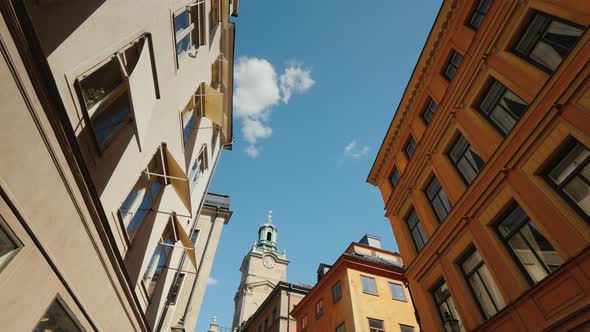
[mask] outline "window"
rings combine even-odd
[[[17,250],[20,246],[14,239],[14,235],[9,230],[3,217],[0,214],[0,268],[12,258],[16,254]]]
[[[580,214],[585,216],[587,220],[590,216],[590,150],[578,141],[572,139],[565,147],[564,152],[557,161],[550,169],[547,175],[547,179],[569,202],[573,203],[575,207],[579,209]]]
[[[345,323],[340,324],[336,329],[336,332],[346,332],[345,325]]]
[[[181,287],[184,279],[185,275],[184,273],[180,273],[176,279],[176,281],[172,287],[170,291],[169,298],[169,303],[171,304],[175,304]]]
[[[200,232],[199,230],[195,228],[192,233],[190,237],[190,239],[194,246],[195,246],[198,239],[199,233]]]
[[[322,315],[323,317],[324,312],[323,303],[323,299],[320,299],[316,304],[316,319],[319,319]]]
[[[396,166],[394,169],[390,177],[391,183],[394,188],[396,187],[398,182],[399,182],[400,176],[401,176],[399,171]]]
[[[375,279],[370,277],[365,276],[361,276],[361,280],[362,284],[363,292],[371,294],[376,295],[378,294]]]
[[[399,324],[400,326],[400,332],[414,332],[415,330],[413,326],[403,325],[405,324]]]
[[[416,142],[412,135],[410,136],[405,146],[404,150],[406,155],[408,159],[410,159],[414,152],[416,148]]]
[[[471,184],[485,165],[484,161],[482,160],[462,134],[460,134],[451,148],[448,155],[452,163],[467,185]]]
[[[188,53],[191,48],[195,49],[205,44],[203,24],[204,20],[202,16],[204,11],[204,1],[198,1],[198,2],[185,7],[178,11],[173,16],[175,39],[175,43],[177,66],[178,68],[180,66],[179,59]]]
[[[390,282],[389,284],[392,296],[392,298],[398,300],[403,301],[407,301],[404,289],[404,286],[400,284]]]
[[[303,316],[301,322],[301,332],[305,332],[307,330],[308,324],[308,319],[307,314]]]
[[[338,282],[332,287],[332,291],[333,303],[336,303],[342,296],[342,292],[340,282]]]
[[[152,68],[152,64],[148,38],[141,37],[98,64],[77,78],[75,84],[86,125],[86,129],[100,153],[106,150],[111,141],[135,118],[137,132],[140,136],[146,129],[151,112],[156,99],[156,87]],[[141,96],[142,102],[131,103],[133,93]]]
[[[204,144],[198,156],[194,161],[189,172],[189,176],[190,184],[189,183],[191,193],[197,183],[200,176],[208,168],[207,149],[206,145]]]
[[[211,3],[210,20],[209,18],[210,24],[210,35],[212,36],[214,33],[218,25],[218,23],[222,21],[221,16],[221,4],[220,2],[224,0],[212,0]]]
[[[502,296],[499,291],[495,282],[478,252],[474,249],[472,249],[463,260],[459,264],[463,272],[473,294],[485,318],[488,319],[493,316],[505,306],[505,303]]]
[[[467,23],[467,27],[468,26],[475,30],[479,29],[491,5],[492,0],[479,0],[476,5],[471,14]]]
[[[445,67],[443,72],[443,76],[449,81],[451,81],[454,77],[463,59],[463,56],[457,52],[453,50],[450,56],[449,61]]]
[[[512,129],[525,112],[528,106],[528,104],[502,84],[494,79],[489,88],[479,103],[478,109],[483,116],[505,137]]]
[[[455,331],[452,326],[457,322],[461,331],[463,331],[462,324],[458,314],[453,300],[451,296],[448,287],[443,279],[432,291],[433,298],[438,309],[445,331],[450,332]]]
[[[161,175],[164,174],[162,148],[159,148],[157,152],[147,166],[145,170],[140,176],[133,188],[124,201],[119,209],[120,217],[125,227],[130,240],[132,241],[136,233],[146,217],[156,202],[159,194],[165,184],[164,177]]]
[[[560,64],[568,55],[575,46],[578,40],[583,33],[585,28],[574,23],[550,16],[544,13],[535,11],[532,16],[524,32],[515,45],[513,49],[515,53],[534,65],[549,73],[555,71]]]
[[[374,319],[370,318],[368,318],[369,327],[369,331],[372,332],[383,332],[385,331],[384,326],[384,322],[381,320]]]
[[[409,228],[412,239],[415,245],[418,253],[420,252],[428,241],[416,212],[413,208],[406,221]]]
[[[521,268],[526,274],[530,282],[535,283],[539,282],[552,272],[562,265],[563,261],[553,247],[539,231],[535,225],[518,205],[514,204],[496,226],[499,234],[502,240]]]
[[[266,236],[266,240],[269,241],[271,241],[272,236],[271,232],[268,232]]]
[[[56,298],[41,318],[33,331],[35,332],[50,331],[57,331],[80,332],[85,331],[72,316],[70,310],[62,302],[59,298]]]
[[[449,201],[447,196],[436,177],[433,177],[430,183],[427,188],[426,193],[432,207],[439,222],[439,223],[443,221],[451,210],[453,206]]]
[[[428,98],[425,108],[422,114],[422,118],[428,125],[431,121],[437,108],[437,105],[432,98]]]
[[[277,317],[278,319],[277,314],[277,308],[275,308],[277,307],[273,308],[272,316],[272,320],[273,322],[276,321]]]
[[[196,103],[195,97],[193,96],[183,110],[181,115],[182,119],[183,131],[183,140],[186,145],[190,141],[189,138],[198,126],[199,122],[202,117],[202,108],[198,105]]]
[[[169,221],[163,233],[160,238],[160,241],[154,251],[143,277],[143,281],[146,285],[148,296],[152,297],[163,270],[168,262],[174,244],[177,240],[177,238],[172,227],[172,221]]]
[[[264,325],[264,331],[268,331],[268,326],[269,328],[268,322],[268,318],[265,318]]]

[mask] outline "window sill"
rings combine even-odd
[[[379,294],[378,293],[374,293],[366,291],[363,291],[364,294],[370,295],[374,296],[379,297]]]

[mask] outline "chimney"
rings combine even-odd
[[[367,234],[363,236],[363,238],[358,242],[372,247],[381,249],[381,238],[379,237]]]

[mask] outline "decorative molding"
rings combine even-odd
[[[382,173],[386,163],[387,157],[392,154],[395,147],[399,142],[402,131],[407,127],[408,116],[423,91],[426,82],[431,72],[436,59],[440,56],[439,48],[444,41],[449,31],[454,17],[457,13],[458,0],[453,0],[447,8],[441,10],[441,14],[444,13],[444,17],[440,18],[440,26],[436,34],[428,37],[424,50],[428,49],[428,53],[422,55],[408,84],[408,88],[401,101],[396,114],[399,118],[392,121],[390,129],[392,129],[391,134],[387,133],[375,163],[370,181],[371,179],[375,184]]]

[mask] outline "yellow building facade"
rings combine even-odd
[[[333,266],[321,265],[318,274],[319,281],[304,298],[295,307],[291,313],[297,321],[297,332],[356,331],[419,331],[410,294],[403,273],[402,261],[399,255],[385,250],[360,243],[352,243],[340,257]]]

